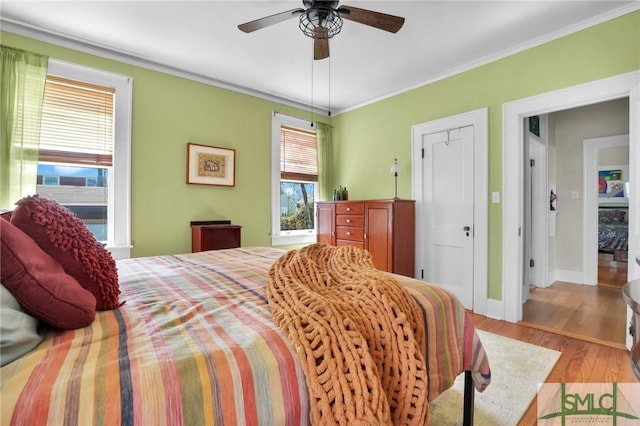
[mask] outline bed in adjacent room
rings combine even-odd
[[[272,316],[267,293],[267,281],[270,268],[287,252],[268,247],[246,247],[234,249],[118,260],[119,292],[117,303],[96,312],[94,318],[82,319],[90,323],[73,329],[48,328],[34,348],[4,365],[0,370],[1,424],[6,425],[83,424],[218,425],[291,425],[308,424],[313,406],[298,353]],[[399,281],[419,307],[424,346],[426,377],[425,395],[429,401],[451,386],[458,375],[468,370],[477,389],[483,390],[490,380],[489,365],[482,345],[464,308],[456,298],[444,290],[407,277],[389,275]],[[2,221],[3,251],[9,225]]]
[[[600,207],[598,211],[598,251],[605,253],[614,253],[618,251],[626,252],[628,248],[628,209],[617,207]]]

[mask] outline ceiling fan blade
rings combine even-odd
[[[395,33],[403,26],[405,18],[373,11],[345,5],[338,8],[339,17],[390,32]]]
[[[284,21],[299,15],[304,12],[305,9],[297,8],[268,16],[238,25],[238,27],[242,32],[248,33],[273,25]]]
[[[314,32],[315,32],[314,43],[314,60],[321,60],[329,57],[329,48],[328,29],[324,28],[316,28]]]

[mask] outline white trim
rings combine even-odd
[[[172,66],[143,59],[134,52],[119,50],[112,46],[100,45],[94,42],[71,37],[54,31],[42,29],[3,17],[0,21],[0,28],[4,31],[25,37],[53,44],[86,53],[151,70],[221,88],[290,106],[324,116],[329,116],[329,110],[317,105],[312,107],[302,102],[284,98],[274,95],[191,72]]]
[[[119,50],[111,46],[101,45],[53,31],[40,28],[5,18],[0,19],[0,26],[3,31],[88,53],[195,81],[291,106],[327,116],[329,111],[321,107],[316,106],[312,108],[307,104],[273,95],[190,72],[171,66],[142,59],[134,52]],[[577,23],[513,47],[446,71],[431,78],[393,92],[341,110],[331,112],[333,117],[380,101],[453,76],[535,47],[628,14],[640,9],[640,5],[637,1],[631,3]]]
[[[629,222],[629,241],[628,250],[631,254],[630,258],[640,259],[640,221],[636,218],[640,217],[640,161],[637,161],[640,157],[640,125],[640,83],[630,91],[629,98],[630,119],[629,126],[630,145],[629,149],[630,167],[629,171],[630,175],[629,181],[635,183],[631,188],[631,197],[629,201],[629,216],[637,219]],[[628,261],[628,281],[640,279],[640,262],[638,259],[636,262]],[[630,333],[626,333],[626,347],[631,350],[633,342],[633,338]],[[625,325],[630,323],[632,316],[631,306],[627,305],[627,321]]]
[[[558,269],[550,271],[551,281],[560,281],[577,284],[594,285],[598,285],[596,284],[585,283],[583,280],[583,271],[577,271]]]
[[[108,212],[108,248],[116,259],[130,257],[131,241],[131,151],[132,81],[131,77],[82,66],[50,58],[48,69],[49,74],[114,88],[115,92],[114,141],[113,168],[114,172],[109,174],[109,189]]]
[[[584,194],[583,199],[583,284],[598,285],[598,240],[597,236],[598,232],[598,189],[595,177],[598,173],[599,153],[600,149],[619,147],[629,147],[629,134],[586,139],[583,142],[583,190]]]
[[[640,70],[539,95],[503,104],[503,139],[502,143],[503,155],[503,184],[504,202],[503,206],[502,253],[502,295],[505,321],[516,322],[522,319],[521,289],[522,283],[522,240],[520,234],[522,223],[522,189],[523,181],[522,168],[523,128],[522,119],[526,117],[630,96],[640,81]],[[637,121],[639,115],[638,106],[630,99],[630,172],[633,179],[637,179],[638,155],[636,145],[640,145],[640,136]],[[629,253],[638,253],[639,244],[638,231],[638,220],[634,219],[637,200],[640,196],[640,184],[633,187],[629,205],[630,226],[629,241]],[[637,268],[629,267],[629,278],[640,272]]]
[[[272,140],[271,163],[271,245],[308,244],[315,243],[317,239],[317,233],[315,229],[312,231],[293,231],[288,235],[280,232],[280,130],[282,125],[294,127],[316,133],[315,124],[309,121],[285,115],[274,111],[272,115]],[[317,184],[315,198],[317,201]]]
[[[333,117],[392,97],[445,79],[488,64],[558,39],[633,12],[640,9],[640,3],[635,2],[616,9],[580,22],[551,33],[520,44],[472,62],[464,64],[437,75],[431,78],[393,92],[341,110],[331,112]]]
[[[416,264],[415,277],[419,276],[423,255],[421,242],[424,229],[422,221],[424,205],[422,198],[423,167],[422,162],[422,134],[431,133],[472,125],[474,129],[474,220],[473,228],[474,232],[474,286],[473,311],[483,315],[487,313],[488,287],[488,161],[488,108],[483,108],[477,110],[412,126],[412,197],[416,202]]]
[[[486,315],[487,317],[499,320],[503,320],[503,304],[502,300],[488,299],[487,302],[487,310]]]

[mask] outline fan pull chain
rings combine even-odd
[[[311,67],[311,122],[310,124],[312,128],[314,125],[314,62],[315,60],[312,56]],[[315,43],[315,39],[312,39],[312,42]]]
[[[328,65],[328,89],[329,93],[328,94],[328,116],[331,117],[331,56],[327,59],[329,60]]]

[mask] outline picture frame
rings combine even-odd
[[[235,186],[235,149],[211,146],[192,143],[187,143],[187,184],[209,185],[224,186]]]
[[[598,197],[624,197],[624,182],[628,180],[628,165],[615,165],[613,166],[602,166],[598,167]]]
[[[598,166],[598,205],[602,207],[618,206],[628,206],[628,193],[629,189],[628,172],[628,165],[622,165]]]
[[[533,134],[538,137],[540,137],[540,120],[539,116],[530,116],[529,119],[529,131]]]

